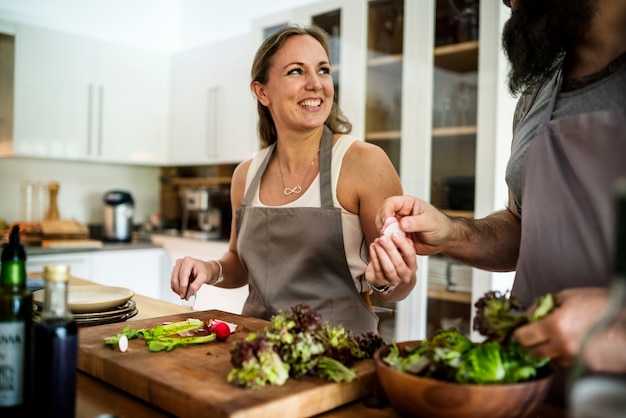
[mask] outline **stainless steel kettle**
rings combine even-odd
[[[130,242],[132,238],[134,210],[134,204],[132,196],[129,192],[120,190],[112,190],[104,194],[104,201],[105,205],[104,212],[104,224],[103,237],[104,241],[119,242]]]

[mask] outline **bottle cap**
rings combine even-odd
[[[50,281],[65,281],[69,280],[69,266],[62,264],[55,265],[47,265],[44,267],[43,276],[44,279]]]
[[[26,260],[26,253],[23,245],[20,244],[19,225],[14,225],[11,230],[9,238],[9,242],[3,245],[3,249],[1,257],[2,262],[6,261],[19,260]]]

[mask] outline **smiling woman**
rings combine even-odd
[[[334,100],[334,90],[327,35],[320,27],[288,26],[281,28],[262,43],[253,59],[251,88],[257,102],[259,136],[265,147],[235,169],[231,190],[231,199],[236,218],[227,253],[219,260],[223,268],[223,282],[217,283],[217,263],[186,257],[177,261],[172,274],[172,290],[184,296],[190,286],[194,291],[205,283],[227,288],[248,286],[250,292],[242,311],[243,315],[266,319],[298,303],[306,303],[332,325],[341,325],[355,333],[378,332],[378,320],[369,300],[371,289],[394,288],[394,292],[386,292],[380,296],[390,301],[403,300],[415,284],[415,253],[407,239],[396,234],[392,237],[380,236],[373,218],[385,197],[403,192],[398,175],[386,154],[379,147],[350,136],[351,124]],[[268,252],[268,236],[273,238]],[[369,244],[369,258],[364,246]]]

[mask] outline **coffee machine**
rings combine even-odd
[[[183,211],[181,227],[183,237],[201,239],[205,240],[223,238],[226,232],[230,233],[230,218],[224,210],[224,195],[229,193],[219,188],[197,187],[189,187],[182,190],[181,194]],[[230,210],[230,204],[228,198],[227,203],[228,210]],[[228,220],[228,229],[224,224]]]
[[[134,204],[132,196],[129,191],[119,190],[112,190],[105,193],[104,198],[104,241],[117,242],[130,242],[132,238],[133,224]]]

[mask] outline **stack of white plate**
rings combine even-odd
[[[68,286],[68,299],[69,307],[78,325],[83,326],[98,325],[123,321],[135,316],[138,312],[135,301],[132,299],[134,295],[134,291],[126,288],[96,285],[95,286],[87,285]],[[33,292],[33,320],[39,321],[45,298],[45,289],[41,289]]]
[[[452,291],[465,292],[471,292],[472,284],[472,270],[470,266],[455,263],[451,263],[450,268],[450,273],[449,280],[448,289]]]
[[[440,257],[434,256],[430,256],[428,263],[428,279],[429,283],[436,284],[444,286],[448,284],[448,273],[449,263],[444,259]]]

